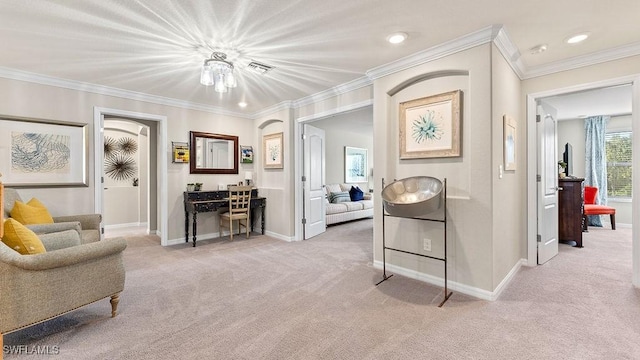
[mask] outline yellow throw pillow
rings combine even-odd
[[[30,255],[34,254],[45,253],[46,250],[43,244],[37,235],[32,231],[17,221],[9,217],[4,223],[4,235],[1,240],[9,247],[23,255]]]
[[[27,204],[16,200],[10,214],[12,218],[25,225],[53,223],[54,222],[52,217],[45,206],[40,201],[33,197]]]

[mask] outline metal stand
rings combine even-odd
[[[407,251],[386,246],[385,237],[386,237],[385,230],[385,217],[398,217],[386,213],[383,205],[382,210],[382,225],[383,235],[382,239],[383,245],[383,279],[376,284],[376,286],[380,284],[393,276],[393,274],[387,276],[386,269],[386,250],[391,250],[395,251],[432,259],[442,261],[444,262],[444,298],[438,307],[442,307],[452,294],[452,292],[448,292],[447,273],[447,197],[446,191],[447,189],[446,177],[443,182],[444,200],[444,204],[443,219],[418,218],[414,217],[401,217],[412,219],[426,221],[439,222],[443,224],[444,228],[444,256],[441,258]],[[382,190],[385,187],[384,178],[382,180]]]

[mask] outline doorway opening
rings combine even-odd
[[[156,162],[150,162],[150,138],[156,138],[156,123],[148,125],[130,119],[110,116],[104,118],[104,165],[103,184],[104,196],[103,213],[104,234],[105,238],[120,236],[129,236],[155,234],[156,229],[157,207],[150,204],[150,194],[156,195],[155,187],[156,177],[149,174],[156,173]]]
[[[527,180],[528,214],[527,247],[528,253],[527,261],[529,266],[535,266],[537,262],[538,251],[537,216],[537,200],[536,196],[537,183],[536,178],[537,172],[536,167],[539,145],[536,139],[536,105],[538,101],[543,100],[548,101],[550,98],[553,103],[554,98],[566,95],[619,86],[629,85],[632,108],[630,112],[632,130],[640,131],[640,115],[638,111],[640,104],[638,97],[640,93],[640,81],[636,76],[611,80],[537,93],[527,95],[527,135],[528,139],[527,152],[528,173]],[[640,286],[640,239],[638,239],[638,232],[632,228],[632,281],[635,286]],[[637,210],[640,205],[639,199],[636,195],[632,201],[632,223],[638,224],[640,216]],[[635,193],[640,185],[638,170],[636,170],[633,179],[633,187]],[[633,161],[633,167],[637,169],[640,167],[640,156],[634,156]],[[640,154],[640,146],[633,144],[633,153]],[[562,114],[557,117],[562,118]],[[558,111],[562,111],[561,107]]]
[[[166,116],[134,112],[116,109],[94,107],[94,182],[95,212],[104,213],[105,198],[104,181],[104,157],[105,139],[104,126],[105,118],[117,118],[137,122],[149,128],[147,136],[149,144],[149,182],[147,196],[149,204],[147,214],[149,231],[158,235],[162,246],[168,246],[168,229],[167,176],[167,163],[168,159],[167,146],[167,120]],[[102,231],[104,234],[104,222]]]
[[[373,162],[373,113],[371,100],[351,107],[337,110],[329,114],[325,113],[321,115],[297,119],[295,131],[296,144],[295,174],[296,184],[295,189],[296,195],[295,207],[296,219],[295,228],[296,240],[304,240],[304,228],[302,221],[305,215],[305,197],[303,189],[305,184],[301,181],[304,174],[304,160],[305,156],[302,137],[304,125],[310,125],[324,131],[326,135],[326,163],[324,185],[346,183],[345,177],[345,146],[353,146],[357,148],[368,148],[368,181],[357,185],[364,191],[368,192],[373,186],[373,180],[371,173]]]

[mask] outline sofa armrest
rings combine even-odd
[[[81,226],[83,230],[89,230],[91,229],[96,230],[100,230],[100,224],[102,219],[100,214],[84,214],[81,215],[57,216],[53,217],[54,223],[63,222],[80,222]]]
[[[41,271],[74,265],[120,253],[125,250],[127,244],[125,238],[115,238],[110,240],[79,245],[40,254],[30,255],[22,255],[11,249],[5,245],[0,246],[0,261],[24,270]]]
[[[64,222],[41,224],[36,224],[26,225],[27,229],[28,228],[38,235],[45,234],[60,232],[68,230],[76,230],[79,234],[82,230],[80,222],[76,221],[72,221],[68,222]]]
[[[64,231],[45,234],[39,234],[38,236],[43,244],[47,252],[53,251],[69,247],[81,245],[81,233],[76,230],[66,230]]]

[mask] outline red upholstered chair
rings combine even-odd
[[[612,230],[615,230],[615,217],[616,209],[608,206],[595,204],[598,188],[590,186],[584,186],[584,199],[583,222],[583,230],[587,230],[588,225],[588,221],[587,216],[592,215],[610,215]]]

